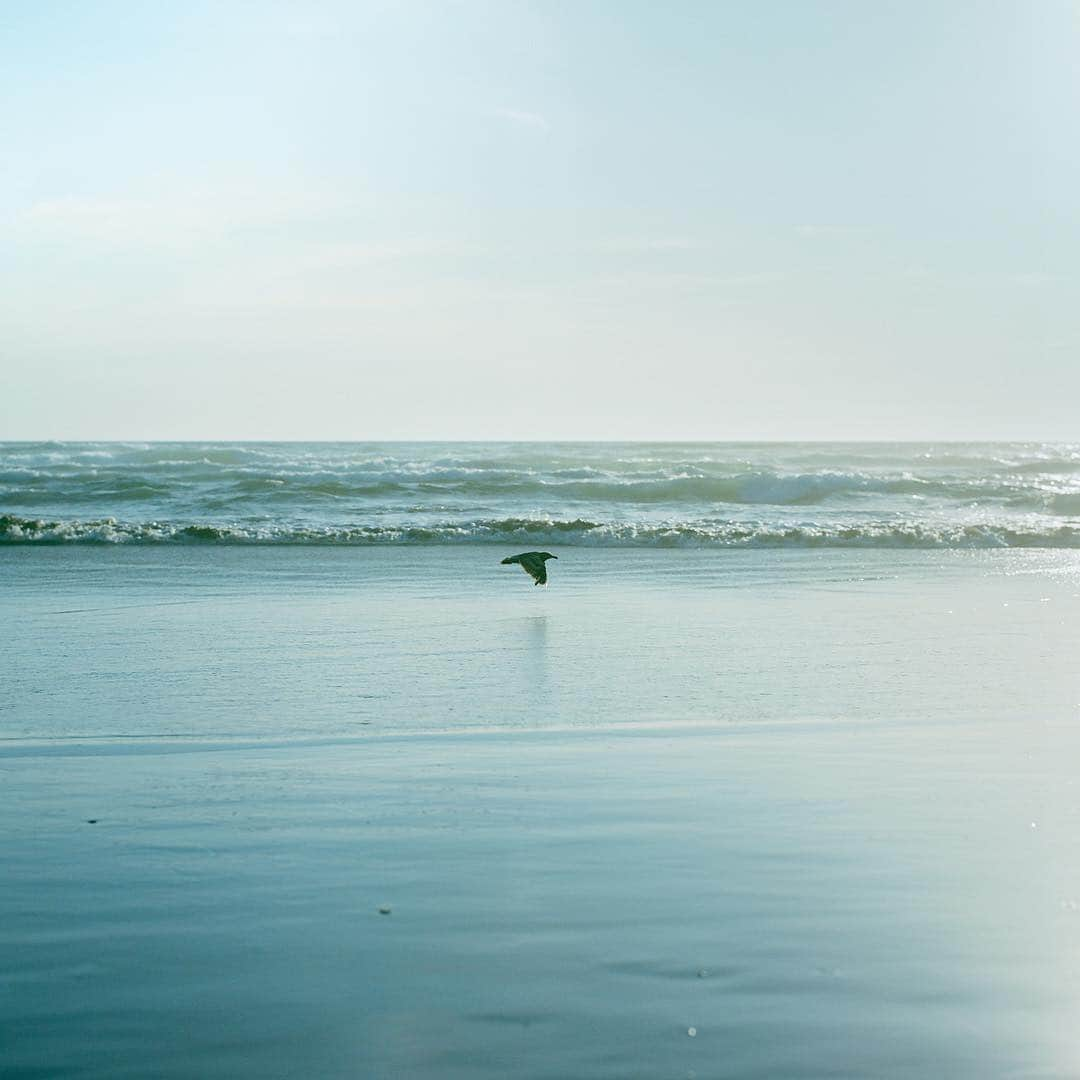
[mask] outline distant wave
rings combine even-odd
[[[123,522],[114,519],[53,521],[2,515],[0,519],[0,544],[155,544],[332,545],[518,543],[623,547],[898,548],[1080,548],[1080,528],[1069,525],[1024,528],[997,524],[929,524],[925,522],[864,522],[857,525],[806,525],[792,526],[733,523],[636,524],[536,518],[510,518],[453,522],[425,526],[353,525],[334,527],[245,526],[222,523]]]
[[[1062,486],[1057,478],[1038,482],[1028,474],[951,475],[879,474],[857,471],[786,472],[768,468],[727,474],[705,471],[701,465],[679,462],[664,468],[621,473],[594,467],[527,469],[432,466],[325,469],[261,471],[250,467],[208,470],[199,467],[140,469],[103,468],[42,470],[11,465],[0,469],[0,508],[99,504],[183,502],[187,507],[329,505],[344,499],[374,502],[387,498],[453,498],[476,501],[534,500],[539,502],[608,505],[690,505],[809,506],[854,499],[865,501],[878,497],[931,500],[959,504],[990,503],[1066,515],[1080,515],[1080,491]]]
[[[949,444],[343,443],[0,443],[0,544],[470,544],[759,547],[1077,547],[1080,530],[1080,444],[1018,443]]]

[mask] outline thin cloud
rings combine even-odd
[[[867,226],[819,223],[805,223],[794,226],[795,233],[801,237],[810,239],[821,238],[857,236],[868,233],[870,230]]]
[[[338,199],[311,192],[256,192],[239,186],[215,191],[174,192],[160,193],[150,198],[65,196],[36,202],[14,216],[10,224],[11,235],[25,239],[48,237],[113,247],[190,248],[213,238],[224,238],[234,229],[278,225],[325,218],[343,212],[345,205]]]
[[[626,237],[613,239],[601,245],[599,249],[602,253],[635,254],[665,253],[703,250],[703,245],[688,238],[679,236],[667,236],[649,237]]]
[[[522,110],[500,108],[493,111],[494,115],[498,117],[520,125],[547,131],[549,127],[548,122],[544,116],[538,113]]]

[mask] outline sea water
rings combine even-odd
[[[499,563],[514,547],[487,544],[259,545],[196,543],[17,545],[0,550],[0,599],[8,627],[0,640],[0,739],[202,741],[315,739],[461,730],[591,729],[626,725],[832,722],[850,725],[896,722],[951,726],[1001,721],[1072,722],[1080,713],[1080,684],[1074,660],[1080,648],[1080,554],[1072,550],[732,550],[554,546],[548,586],[538,588],[520,568]]]
[[[1056,716],[1075,708],[1067,620],[1080,541],[1080,444],[438,444],[10,443],[0,445],[0,592],[9,631],[0,642],[0,738],[68,737],[296,738],[444,729],[801,719],[964,718],[986,713],[1018,715],[1035,699]],[[557,554],[545,589],[500,558],[538,547]],[[976,697],[964,690],[965,671],[994,689]]]
[[[1078,1073],[1080,787],[1080,553],[1077,549],[1078,448],[1058,446],[5,445],[0,479],[0,786],[5,798],[0,844],[0,1060],[7,1076],[125,1077],[403,1076],[463,1080],[568,1077],[1075,1077]],[[500,558],[533,547],[556,553],[546,589]]]
[[[1065,633],[1080,536],[1080,444],[440,444],[10,443],[0,445],[0,599],[9,615],[1,650],[0,738],[73,737],[303,738],[419,730],[755,720],[965,717],[984,714],[987,697],[965,693],[957,676],[968,671],[993,687],[994,712],[1016,716],[1035,698],[1056,716],[1075,707],[1068,647],[1045,644]],[[540,588],[503,556],[539,547],[554,552],[548,587]]]
[[[0,543],[414,543],[703,547],[1080,547],[1080,444],[491,444],[154,443],[150,444],[0,443]]]

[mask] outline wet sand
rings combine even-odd
[[[5,1076],[168,1077],[423,1077],[1076,1076],[1075,1006],[1080,987],[1080,895],[1075,732],[1048,727],[1035,738],[1006,726],[991,733],[777,725],[754,729],[420,736],[342,745],[188,752],[43,753],[3,760],[6,837],[1,907]]]
[[[1080,994],[1080,813],[1076,573],[1068,558],[1035,552],[933,561],[924,556],[725,560],[658,551],[613,566],[602,551],[560,560],[560,592],[489,578],[490,552],[461,552],[449,579],[416,572],[446,553],[265,552],[53,552],[7,560],[0,591],[20,619],[0,646],[6,676],[0,763],[4,818],[0,832],[0,1058],[4,1078],[564,1077],[1076,1077],[1080,1072],[1075,1020]]]

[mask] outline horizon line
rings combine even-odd
[[[0,445],[13,445],[95,443],[121,444],[127,443],[177,444],[184,443],[279,444],[363,444],[367,443],[430,444],[475,444],[496,443],[530,445],[579,444],[609,445],[618,444],[689,445],[700,444],[751,445],[771,444],[776,445],[807,444],[838,445],[920,445],[929,443],[950,445],[973,444],[1067,444],[1080,443],[1080,435],[1072,439],[1037,437],[978,437],[966,438],[948,437],[858,438],[854,437],[824,438],[773,437],[763,438],[638,438],[577,438],[569,437],[547,438],[453,437],[446,438],[430,437],[416,438],[396,436],[390,437],[305,438],[241,437],[114,437],[100,438],[76,437],[0,438]]]

